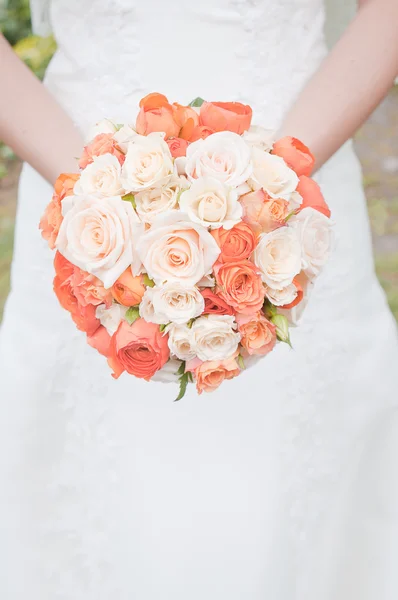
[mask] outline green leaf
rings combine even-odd
[[[191,329],[195,321],[195,319],[193,318],[189,320],[186,324],[186,326],[190,329]]]
[[[122,200],[127,201],[131,203],[134,209],[136,208],[136,204],[135,197],[133,194],[129,193],[123,196],[122,195]]]
[[[179,393],[177,397],[173,402],[178,401],[182,399],[184,397],[188,383],[188,373],[184,373],[179,379],[179,384],[180,388],[179,389]]]
[[[243,358],[241,354],[239,354],[237,358],[237,362],[241,370],[244,370],[245,368],[245,366]]]
[[[277,339],[288,344],[292,348],[289,331],[289,327],[287,318],[283,315],[279,314],[275,314],[270,320],[276,327],[276,333]]]
[[[160,324],[159,327],[160,332],[163,333],[166,329],[168,325],[169,324]]]
[[[192,372],[188,371],[190,372],[187,372],[189,382],[192,383],[193,383],[194,379],[193,378]]]
[[[151,288],[155,286],[155,282],[151,279],[149,278],[148,274],[145,273],[143,276],[143,282],[146,287],[151,287]]]
[[[180,366],[177,372],[177,375],[184,375],[185,373],[186,362],[184,361],[182,361]]]
[[[135,306],[132,306],[126,311],[125,318],[129,325],[132,325],[139,317],[139,308]]]
[[[189,103],[189,106],[194,107],[201,107],[202,105],[205,101],[200,97],[198,97],[193,100],[193,101]]]
[[[263,310],[266,317],[270,319],[275,316],[277,315],[277,308],[267,299],[266,299],[263,306]]]

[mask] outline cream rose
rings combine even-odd
[[[135,250],[135,244],[142,232],[143,227],[132,207],[131,203],[123,201],[120,196],[99,198],[92,196],[71,196],[64,199],[62,209],[64,218],[55,245],[62,255],[75,265],[99,278],[106,289],[110,288],[122,273],[131,265],[135,275],[140,272],[141,262]]]
[[[157,186],[167,181],[173,173],[173,162],[171,154],[162,134],[154,132],[149,134],[148,136],[136,135],[129,144],[125,161],[122,168],[122,182],[127,192],[139,192],[146,189]]]
[[[266,286],[265,289],[265,294],[272,304],[276,306],[282,306],[287,305],[291,303],[296,299],[297,295],[297,287],[292,283],[281,289],[276,289]]]
[[[161,285],[168,281],[180,282],[187,286],[193,286],[205,276],[211,273],[213,264],[218,257],[220,250],[212,235],[203,227],[189,221],[187,215],[176,211],[171,213],[158,216],[153,223],[151,229],[141,236],[137,248],[140,257],[150,278],[154,280],[157,285]]]
[[[331,221],[327,216],[310,207],[302,209],[299,214],[291,218],[289,225],[297,231],[302,249],[302,267],[309,280],[317,276],[328,259],[330,254],[333,240]]]
[[[182,190],[189,186],[185,177],[172,177],[165,185],[150,189],[140,192],[135,195],[136,209],[142,221],[151,224],[156,217],[160,214],[178,208],[178,202],[179,196]]]
[[[188,361],[196,357],[196,354],[193,342],[192,330],[185,325],[171,324],[166,328],[166,332],[168,335],[168,345],[172,354],[181,360]]]
[[[117,129],[116,125],[110,120],[105,118],[96,123],[93,127],[91,127],[86,138],[86,141],[89,142],[93,140],[97,135],[103,134],[116,133]]]
[[[93,162],[84,168],[81,173],[79,178],[74,187],[74,193],[77,195],[87,195],[87,194],[99,196],[116,196],[125,194],[121,182],[121,167],[119,162],[115,155],[108,153],[102,155],[93,157]]]
[[[124,125],[116,131],[113,137],[117,143],[118,146],[125,154],[127,151],[129,143],[133,141],[136,135],[138,135],[134,128],[128,125]]]
[[[268,130],[260,126],[256,126],[252,125],[242,136],[246,143],[251,146],[259,148],[260,150],[269,152],[272,148],[273,144],[275,141],[274,133],[272,130]]]
[[[165,324],[168,322],[165,317],[161,314],[155,313],[153,302],[154,288],[147,287],[139,306],[139,314],[145,321],[158,324]]]
[[[96,317],[100,320],[101,324],[105,327],[108,333],[112,336],[116,331],[120,323],[124,318],[128,307],[126,307],[116,303],[114,303],[108,308],[103,304],[99,305],[96,310]]]
[[[200,317],[193,324],[191,331],[193,347],[198,358],[203,361],[214,360],[221,360],[229,358],[236,352],[241,336],[236,330],[237,326],[233,316],[211,314],[211,315]]]
[[[165,365],[158,371],[152,376],[151,381],[154,381],[164,383],[177,383],[179,378],[178,371],[181,366],[181,361],[176,359],[169,359]]]
[[[262,236],[253,254],[253,258],[256,265],[259,268],[263,282],[270,288],[280,290],[291,284],[294,278],[301,271],[301,247],[299,238],[294,228],[284,226]]]
[[[152,302],[155,314],[164,316],[163,323],[173,322],[179,324],[186,323],[193,318],[197,317],[203,313],[205,303],[202,295],[197,287],[186,287],[178,282],[169,282],[158,288],[153,288],[153,293]]]
[[[241,220],[243,210],[238,200],[238,195],[236,191],[217,180],[210,177],[203,177],[193,182],[188,190],[183,192],[180,198],[180,207],[182,211],[189,215],[190,220],[205,227],[230,229]]]
[[[205,139],[200,139],[188,146],[186,159],[185,169],[189,180],[193,181],[202,177],[211,177],[231,187],[236,187],[244,183],[250,176],[252,171],[250,147],[246,143],[241,136],[232,132],[226,131],[213,134]]]
[[[266,192],[273,198],[281,198],[289,200],[293,192],[295,191],[298,184],[298,178],[295,172],[287,166],[283,158],[263,151],[255,147],[252,150],[253,171],[249,183],[253,190],[263,189]]]

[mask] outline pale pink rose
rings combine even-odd
[[[100,304],[105,303],[108,307],[112,302],[112,295],[110,291],[105,289],[99,279],[75,266],[71,281],[73,291],[79,303],[83,306],[90,304],[97,306]]]
[[[112,133],[101,133],[94,138],[88,145],[84,147],[83,153],[79,161],[79,167],[83,169],[93,162],[94,158],[106,154],[111,154],[115,156],[122,166],[126,156],[120,150],[114,138]]]
[[[257,234],[270,232],[284,225],[289,214],[290,210],[288,201],[281,198],[272,198],[261,189],[241,196],[240,201],[243,208],[243,221],[249,225],[253,230]]]

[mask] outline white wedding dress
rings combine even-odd
[[[317,283],[301,326],[292,332],[293,350],[282,344],[268,357],[215,393],[198,397],[193,389],[177,404],[175,386],[144,382],[126,375],[114,382],[104,359],[90,348],[65,311],[60,308],[52,290],[52,256],[38,231],[39,219],[52,193],[49,185],[27,165],[21,177],[11,291],[1,332],[0,359],[1,426],[0,431],[0,598],[6,600],[395,600],[398,596],[398,397],[398,348],[396,327],[374,273],[368,221],[358,162],[349,142],[316,175],[332,210],[337,239],[334,254]],[[131,122],[139,99],[150,91],[164,92],[171,100],[185,103],[199,95],[210,100],[240,100],[252,104],[256,123],[276,129],[298,93],[325,56],[323,2],[319,0],[112,0],[44,0],[34,3],[36,23],[48,18],[60,47],[47,72],[46,85],[84,131],[103,116]],[[54,144],[62,143],[53,130]]]

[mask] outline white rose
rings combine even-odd
[[[233,316],[225,315],[209,315],[198,318],[193,324],[191,331],[193,343],[197,357],[202,361],[227,359],[233,355],[237,349],[241,336],[236,330],[237,326]]]
[[[163,323],[173,322],[179,324],[187,323],[190,320],[202,314],[205,306],[204,298],[197,287],[186,287],[178,282],[169,282],[157,289],[155,286],[152,301],[155,313],[163,315],[165,319]]]
[[[178,383],[179,376],[177,373],[182,364],[180,360],[174,359],[169,359],[163,367],[152,376],[151,381],[155,381],[163,383]]]
[[[211,273],[213,265],[220,254],[220,249],[211,234],[203,227],[189,221],[187,215],[176,211],[160,215],[154,221],[150,229],[141,236],[137,246],[138,253],[150,278],[154,280],[157,285],[161,285],[167,281],[180,282],[187,286],[193,286],[205,276]]]
[[[263,235],[260,240],[253,254],[253,258],[256,265],[260,270],[263,282],[269,287],[273,289],[282,289],[291,284],[294,278],[301,270],[301,247],[299,238],[294,228],[285,226]]]
[[[70,196],[65,198],[62,204],[63,219],[56,242],[57,249],[73,264],[94,275],[102,281],[105,288],[110,288],[127,267],[131,266],[135,275],[140,272],[141,262],[135,250],[135,244],[142,232],[143,227],[130,203],[122,200],[120,196],[99,198],[92,196]]]
[[[272,130],[268,130],[260,126],[256,126],[252,125],[249,130],[245,131],[242,137],[249,145],[259,148],[260,150],[269,152],[272,148],[273,144],[275,140],[274,132]]]
[[[118,328],[120,323],[124,318],[128,309],[129,308],[116,303],[114,303],[108,308],[103,304],[99,305],[96,309],[96,317],[100,320],[101,324],[105,327],[107,331],[111,336],[115,333]]]
[[[125,188],[129,192],[138,192],[158,185],[162,182],[166,182],[169,177],[173,174],[173,162],[171,154],[162,134],[154,132],[149,134],[148,136],[136,135],[128,146],[126,158],[122,168],[122,182]]]
[[[303,198],[298,191],[295,191],[291,193],[288,202],[289,200],[289,206],[291,211],[295,211],[295,210],[299,209],[303,202]]]
[[[164,324],[168,323],[164,315],[155,312],[155,309],[153,303],[154,288],[147,287],[143,296],[141,302],[139,306],[139,313],[141,318],[148,322],[159,324]]]
[[[276,306],[282,306],[287,305],[293,302],[297,298],[298,291],[294,283],[292,283],[281,289],[276,289],[265,286],[265,294],[272,304]]]
[[[124,195],[124,190],[121,183],[121,167],[119,161],[114,155],[108,153],[93,158],[93,162],[82,170],[79,180],[75,183],[74,190],[75,195],[82,195],[113,196]]]
[[[181,360],[188,361],[196,357],[196,353],[193,341],[192,330],[185,325],[174,324],[170,324],[165,331],[168,333],[168,345],[172,354]]]
[[[255,147],[252,150],[253,171],[249,183],[254,190],[262,189],[266,192],[273,198],[281,198],[289,200],[292,193],[295,191],[298,184],[298,178],[295,172],[287,166],[283,158],[263,151]]]
[[[113,137],[117,143],[119,148],[125,153],[127,152],[128,146],[130,142],[134,140],[135,136],[139,135],[132,127],[128,125],[124,125],[116,131]]]
[[[311,279],[319,275],[321,269],[328,260],[331,250],[333,238],[331,222],[329,218],[311,207],[307,207],[301,211],[289,221],[289,225],[296,230],[301,244],[302,252],[302,267],[307,277]]]
[[[178,201],[181,190],[187,187],[188,183],[185,177],[172,177],[165,185],[143,191],[135,194],[136,209],[142,221],[151,224],[156,217],[160,214],[178,208]]]
[[[246,181],[250,176],[252,171],[251,160],[251,153],[250,148],[242,138],[241,136],[235,133],[226,131],[213,134],[205,139],[200,139],[188,146],[187,151],[185,169],[189,180],[193,181],[202,177],[212,177],[231,187],[237,187]]]
[[[194,182],[188,190],[183,192],[180,198],[180,207],[183,212],[187,213],[189,217],[193,222],[198,223],[205,227],[230,229],[241,220],[242,214],[242,207],[238,200],[238,196],[237,192],[219,181],[210,177],[202,177]]]
[[[107,119],[103,119],[98,122],[92,127],[90,129],[86,138],[87,143],[93,140],[94,137],[101,134],[107,134],[111,133],[113,134],[117,131],[117,127],[111,120]]]

